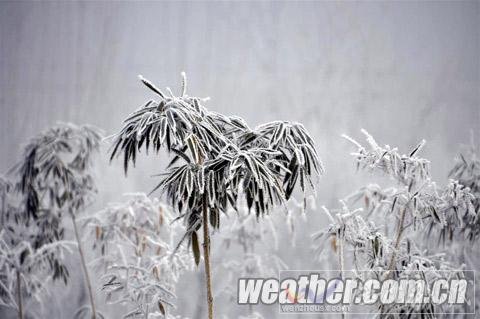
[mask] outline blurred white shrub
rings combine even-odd
[[[150,199],[144,194],[132,194],[130,200],[121,204],[113,204],[85,220],[86,225],[94,241],[94,248],[100,255],[93,264],[103,270],[103,289],[108,303],[115,303],[126,304],[129,310],[125,313],[124,318],[135,318],[139,316],[146,318],[166,317],[171,318],[170,312],[173,307],[175,296],[175,284],[182,272],[192,266],[191,258],[186,251],[180,249],[175,252],[174,237],[176,226],[171,224],[173,220],[171,210],[156,199]]]
[[[21,222],[18,198],[13,189],[13,185],[7,180],[0,177],[0,198],[1,218],[2,222],[0,232],[0,305],[17,310],[19,318],[23,318],[30,301],[36,301],[42,306],[42,297],[49,293],[48,285],[52,280],[61,279],[67,284],[68,270],[64,264],[65,252],[70,252],[75,243],[62,240],[56,240],[38,245],[38,236],[43,232],[38,224],[30,222]]]

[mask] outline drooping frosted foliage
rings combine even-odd
[[[89,204],[96,191],[94,182],[90,173],[91,157],[99,148],[100,134],[96,128],[88,126],[78,126],[71,124],[59,124],[32,138],[24,148],[23,157],[11,171],[14,188],[7,183],[2,183],[2,217],[1,246],[1,270],[7,286],[1,291],[9,297],[10,305],[17,310],[19,317],[23,318],[25,311],[23,304],[24,298],[39,297],[49,279],[62,279],[66,285],[69,273],[65,263],[64,250],[68,248],[67,243],[63,241],[64,233],[63,216],[68,215],[72,218]],[[11,299],[14,288],[16,300]]]
[[[147,152],[150,147],[157,153],[163,146],[173,157],[168,169],[160,183],[154,188],[163,190],[172,206],[176,208],[187,227],[185,235],[192,250],[196,264],[200,262],[200,249],[197,231],[203,228],[203,252],[206,278],[208,318],[213,319],[213,298],[210,265],[210,244],[209,223],[215,229],[220,228],[220,213],[232,208],[237,209],[237,204],[241,198],[245,198],[249,211],[253,209],[258,217],[271,211],[276,205],[283,204],[291,197],[296,185],[300,186],[305,198],[308,184],[314,189],[313,179],[323,172],[323,167],[316,152],[314,142],[302,124],[283,121],[268,122],[252,130],[243,119],[233,116],[227,116],[209,111],[201,104],[205,100],[187,95],[185,73],[183,77],[180,95],[176,97],[169,88],[166,94],[142,77],[141,81],[159,97],[159,102],[151,100],[128,117],[119,133],[115,135],[111,159],[117,155],[123,154],[125,174],[131,161],[134,165],[137,155],[144,145]]]
[[[25,222],[32,220],[42,229],[41,236],[34,245],[38,246],[44,243],[63,237],[63,228],[61,224],[62,214],[75,214],[80,211],[92,201],[92,197],[96,192],[95,184],[89,170],[92,155],[98,150],[101,137],[98,129],[90,126],[78,126],[71,124],[59,124],[32,138],[25,148],[22,161],[17,164],[14,171],[18,177],[17,188],[23,196],[23,202],[21,206],[22,217]]]
[[[204,99],[187,96],[186,91],[186,81],[184,76],[180,95],[176,96],[170,91],[166,94],[145,79],[141,78],[142,82],[160,97],[159,102],[151,100],[127,118],[121,131],[116,135],[112,152],[112,158],[123,152],[125,172],[130,162],[134,164],[138,153],[144,146],[146,151],[151,148],[157,153],[164,146],[173,156],[170,168],[158,187],[164,190],[175,207],[181,212],[185,211],[184,218],[190,230],[198,229],[201,223],[200,214],[204,197],[210,209],[210,220],[214,227],[218,227],[219,212],[228,210],[228,204],[235,208],[240,193],[244,194],[249,208],[254,208],[258,215],[267,212],[277,203],[282,203],[290,197],[296,185],[300,185],[302,191],[306,191],[308,182],[314,187],[312,179],[315,175],[323,172],[323,167],[319,159],[312,139],[302,124],[282,121],[267,123],[252,130],[242,118],[234,116],[227,116],[209,111],[202,105]]]

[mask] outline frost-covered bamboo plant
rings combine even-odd
[[[465,155],[461,154],[457,157],[455,165],[449,173],[450,178],[457,180],[462,185],[469,188],[470,191],[474,198],[472,202],[475,211],[478,217],[480,214],[480,160],[478,156],[478,151],[473,141],[468,148]],[[473,242],[478,242],[480,235],[480,218],[477,217],[473,223],[470,219],[464,219],[465,226],[463,230],[465,238]]]
[[[474,199],[470,189],[462,185],[457,180],[450,180],[447,186],[441,190],[430,178],[429,160],[416,156],[426,142],[423,141],[407,155],[399,153],[397,149],[386,145],[382,147],[364,130],[369,147],[363,146],[348,136],[343,136],[357,147],[357,151],[351,154],[356,158],[357,167],[381,172],[395,181],[392,187],[381,187],[374,183],[361,189],[343,201],[341,209],[331,212],[325,208],[324,209],[331,222],[329,230],[315,235],[317,239],[329,236],[333,250],[338,254],[340,269],[345,270],[346,254],[345,246],[352,250],[353,267],[358,274],[364,270],[377,270],[382,272],[386,278],[391,277],[403,278],[428,272],[428,281],[446,274],[441,270],[451,270],[455,276],[464,276],[463,272],[442,250],[441,246],[429,244],[431,237],[435,235],[439,244],[447,239],[453,240],[456,235],[463,234],[468,238],[472,236],[470,227],[478,221],[477,213],[472,203]],[[381,316],[390,314],[394,317],[406,316],[421,312],[428,318],[434,318],[436,304],[407,304],[401,306],[397,305],[381,306],[378,311]],[[349,204],[353,205],[360,200],[364,203],[361,208],[350,209]],[[318,248],[325,247],[322,241]],[[384,226],[378,223],[384,219]]]
[[[448,176],[453,179],[458,180],[460,184],[468,187],[474,196],[473,205],[478,217],[480,214],[480,161],[478,149],[472,136],[471,144],[463,148],[462,152],[457,157],[454,166]],[[477,217],[476,222],[465,224],[464,231],[455,242],[462,243],[462,239],[465,241],[470,241],[471,245],[458,244],[450,249],[451,258],[456,258],[466,264],[466,269],[475,269],[480,262],[479,246],[480,228],[480,218]],[[475,308],[477,311],[480,307],[480,302],[477,297]],[[480,296],[480,288],[475,285],[476,296]]]
[[[50,280],[63,279],[66,284],[68,273],[63,263],[65,250],[70,251],[68,242],[57,240],[47,243],[38,244],[38,233],[42,231],[37,224],[26,222],[22,217],[19,207],[18,197],[14,190],[12,183],[0,177],[0,204],[1,212],[0,245],[0,305],[14,309],[18,314],[18,318],[23,319],[26,311],[25,303],[33,299],[40,302],[43,295],[47,291],[46,286]]]
[[[184,250],[174,255],[174,233],[176,229],[170,225],[173,220],[171,210],[156,199],[151,200],[144,194],[133,194],[129,201],[119,204],[111,204],[105,209],[88,218],[86,224],[94,240],[94,249],[98,251],[100,256],[95,262],[95,266],[100,268],[103,280],[103,290],[106,295],[107,302],[113,304],[127,304],[130,308],[124,318],[135,318],[139,315],[143,318],[170,317],[168,309],[173,307],[174,285],[182,272],[190,267],[189,256]],[[81,318],[82,312],[77,315]]]
[[[134,165],[137,154],[144,146],[146,151],[150,148],[157,152],[163,147],[174,156],[162,180],[155,189],[162,189],[187,225],[187,231],[184,238],[188,238],[193,250],[195,261],[199,264],[200,252],[197,232],[203,225],[203,253],[205,268],[207,291],[208,317],[213,319],[213,305],[210,264],[209,222],[214,229],[220,227],[220,212],[225,212],[229,206],[236,207],[239,196],[245,196],[248,208],[253,209],[258,216],[268,213],[275,205],[283,203],[292,195],[295,185],[299,184],[304,193],[309,183],[313,186],[312,177],[324,171],[314,148],[314,142],[302,124],[279,121],[263,124],[252,130],[240,117],[228,116],[209,111],[202,105],[204,99],[188,96],[186,90],[186,79],[183,73],[183,79],[180,96],[175,96],[169,88],[166,94],[145,79],[141,78],[142,82],[158,96],[159,101],[150,100],[126,119],[122,128],[115,138],[111,158],[123,153],[125,173],[131,161]]]
[[[96,128],[89,126],[78,126],[71,124],[59,124],[32,138],[25,148],[22,161],[15,167],[14,171],[18,178],[17,188],[23,199],[21,206],[19,218],[28,225],[35,224],[38,231],[34,234],[35,238],[32,244],[33,248],[38,249],[44,245],[63,239],[64,235],[63,218],[66,214],[71,218],[90,300],[92,318],[96,317],[94,298],[76,221],[77,215],[91,202],[96,190],[93,178],[90,172],[92,155],[99,149],[101,137],[99,132]],[[66,267],[54,258],[50,260],[55,278],[59,276],[66,280],[68,272]]]
[[[387,145],[383,147],[379,146],[373,138],[364,130],[370,149],[368,150],[352,139],[345,136],[358,147],[358,151],[352,154],[356,159],[359,167],[380,171],[396,181],[396,186],[386,189],[382,189],[377,186],[370,186],[357,193],[357,198],[364,197],[368,204],[378,203],[378,205],[372,205],[371,209],[381,209],[387,203],[391,202],[390,211],[398,215],[394,245],[396,251],[402,240],[403,231],[410,226],[415,230],[424,229],[429,237],[436,233],[443,243],[447,239],[452,240],[455,234],[464,233],[467,238],[472,238],[469,233],[470,228],[477,220],[477,213],[473,204],[475,197],[472,193],[470,188],[460,184],[458,180],[451,179],[444,188],[439,188],[430,177],[430,161],[415,155],[424,147],[425,141],[420,142],[408,155],[401,155],[396,148],[391,148]],[[394,270],[396,261],[395,252],[390,260],[389,269]]]

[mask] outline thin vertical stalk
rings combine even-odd
[[[89,298],[91,306],[92,314],[91,318],[96,319],[96,308],[95,306],[93,293],[90,278],[86,264],[85,258],[83,250],[81,243],[77,225],[76,220],[74,214],[71,214],[72,221],[78,248],[79,253],[83,270],[87,287],[87,289],[89,294]]]
[[[404,229],[404,223],[407,209],[406,205],[402,211],[400,218],[397,224],[397,232],[395,242],[394,249],[392,253],[388,268],[387,279],[391,277],[390,276],[395,266],[397,252],[401,242],[402,236]]]
[[[338,249],[339,261],[340,273],[340,277],[343,281],[344,275],[343,276],[344,271],[344,248],[342,235],[344,234],[339,234],[338,239]],[[345,314],[343,310],[343,308],[341,313],[342,319],[345,318]]]
[[[2,195],[2,208],[0,224],[3,225],[5,225],[5,219],[6,203],[6,195],[4,192]]]
[[[210,257],[210,240],[208,222],[208,207],[206,195],[205,194],[203,204],[203,239],[204,259],[206,280],[208,312],[208,318],[213,319],[213,303],[212,290],[211,280]]]
[[[16,272],[17,278],[17,297],[18,313],[18,317],[19,319],[23,319],[24,317],[23,302],[21,286],[21,275],[19,271]]]
[[[397,226],[397,230],[394,247],[389,264],[386,276],[385,280],[386,279],[390,279],[391,276],[395,267],[396,260],[396,256],[401,240],[404,229],[404,224],[407,208],[407,206],[405,206],[398,221]],[[385,305],[381,304],[383,305],[380,308],[380,314],[382,314],[383,316]]]

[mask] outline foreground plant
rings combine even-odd
[[[297,184],[305,194],[308,183],[314,189],[313,177],[324,171],[316,152],[312,138],[301,124],[288,122],[272,122],[251,129],[242,118],[228,116],[208,111],[202,104],[204,99],[188,96],[186,90],[186,79],[184,73],[180,96],[175,96],[169,88],[166,94],[145,79],[141,78],[142,82],[158,96],[159,101],[150,100],[126,119],[122,129],[115,137],[111,158],[123,153],[125,174],[130,163],[135,164],[136,157],[143,147],[157,152],[163,147],[174,156],[162,180],[154,190],[162,189],[185,222],[187,229],[184,239],[188,238],[197,264],[200,260],[200,251],[197,231],[203,227],[203,252],[207,291],[208,317],[213,319],[213,304],[211,278],[209,222],[213,228],[220,228],[220,212],[226,212],[229,206],[236,208],[238,199],[244,196],[249,210],[253,209],[258,217],[268,213],[278,204],[282,204],[290,198]]]
[[[173,308],[174,286],[182,272],[190,267],[187,260],[188,255],[183,251],[177,254],[172,253],[175,247],[173,243],[174,228],[170,225],[173,220],[172,212],[156,199],[151,200],[144,194],[132,194],[130,200],[125,203],[110,205],[105,209],[86,219],[86,225],[91,229],[90,233],[94,239],[94,249],[98,251],[100,256],[95,263],[97,268],[101,269],[103,284],[103,289],[108,303],[117,304],[127,304],[130,308],[124,318],[135,318],[139,315],[146,318],[158,316],[169,316],[170,308]],[[82,318],[82,312],[78,312],[77,317]]]
[[[32,138],[25,148],[22,161],[15,167],[14,171],[18,178],[17,188],[22,197],[21,209],[15,220],[19,223],[33,224],[37,227],[32,244],[34,249],[38,249],[44,245],[52,244],[64,238],[63,217],[67,214],[71,218],[90,301],[92,319],[96,317],[94,297],[76,220],[78,214],[91,203],[96,190],[93,178],[90,172],[91,166],[91,158],[98,149],[101,137],[97,129],[89,126],[78,126],[71,124],[59,124]],[[61,277],[66,281],[68,274],[67,268],[56,259],[52,258],[50,262],[54,271],[54,278]]]
[[[454,240],[462,235],[466,238],[475,238],[472,228],[478,221],[478,213],[473,204],[475,198],[469,187],[465,187],[456,180],[450,180],[446,187],[440,189],[430,178],[430,164],[428,160],[417,156],[426,142],[423,141],[408,154],[401,154],[398,150],[387,145],[381,146],[364,130],[368,144],[367,148],[346,135],[345,138],[357,146],[357,151],[351,154],[356,158],[357,167],[383,173],[395,182],[392,187],[381,187],[376,184],[371,184],[361,189],[343,201],[341,209],[331,211],[324,209],[331,222],[329,230],[316,235],[317,240],[327,235],[332,242],[333,250],[338,254],[340,269],[345,270],[345,247],[349,247],[353,253],[353,265],[356,271],[369,270],[381,271],[384,275],[384,279],[393,278],[410,278],[413,270],[423,274],[427,272],[432,276],[431,280],[442,276],[444,270],[450,270],[454,276],[463,276],[462,269],[443,253],[441,244]],[[436,312],[434,304],[408,304],[400,306],[394,305],[381,305],[377,311],[383,316],[390,315],[400,317],[418,313],[423,313],[424,317],[433,318]],[[363,202],[363,207],[351,210],[348,205],[353,205],[359,201]],[[432,244],[432,238],[437,239],[436,244]],[[385,219],[384,226],[378,223]],[[320,243],[319,248],[325,247]]]

